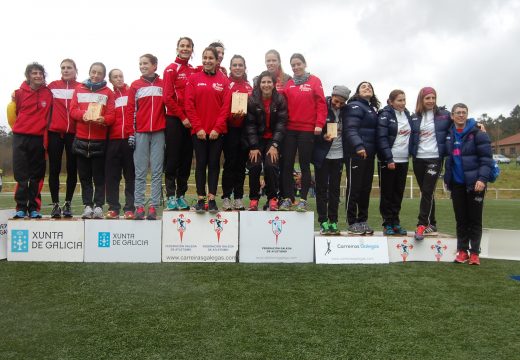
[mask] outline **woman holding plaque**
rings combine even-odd
[[[294,75],[292,79],[287,82],[284,88],[284,94],[287,100],[288,112],[287,132],[283,146],[283,168],[282,172],[283,192],[284,199],[280,206],[280,210],[290,210],[295,200],[294,182],[293,175],[296,154],[298,151],[299,162],[302,175],[302,187],[299,201],[296,205],[296,211],[307,212],[307,197],[311,182],[311,173],[310,166],[312,155],[314,139],[314,135],[320,135],[325,124],[327,115],[327,106],[321,82],[319,78],[306,71],[307,64],[303,55],[296,53],[290,57],[290,62]]]
[[[219,212],[215,199],[217,190],[220,167],[220,159],[223,143],[222,135],[226,133],[227,129],[226,122],[230,112],[231,96],[229,89],[229,80],[218,68],[218,53],[214,47],[207,47],[202,53],[202,71],[193,74],[189,77],[185,92],[185,106],[187,115],[191,122],[193,142],[196,160],[196,169],[195,176],[198,199],[194,209],[200,213],[206,211],[206,194],[208,199],[208,210],[213,213]],[[206,179],[208,187],[208,194],[206,190]]]
[[[76,136],[73,143],[73,151],[77,156],[78,173],[82,189],[82,197],[84,208],[82,219],[103,219],[103,208],[105,197],[105,152],[107,133],[107,126],[111,126],[115,119],[114,106],[114,94],[107,86],[105,79],[106,73],[106,66],[100,62],[94,62],[89,69],[89,78],[75,89],[71,104],[71,116],[76,122]]]
[[[223,150],[225,161],[223,167],[222,181],[223,199],[222,206],[224,211],[237,210],[245,210],[243,202],[245,171],[247,156],[247,149],[245,149],[243,142],[243,127],[244,119],[247,113],[247,99],[252,93],[253,89],[247,80],[246,67],[245,59],[240,55],[234,55],[231,60],[230,65],[230,90],[232,94],[232,100],[231,113],[227,120],[227,132],[223,139]],[[233,194],[234,202],[230,201]]]

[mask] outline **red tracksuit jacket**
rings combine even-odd
[[[34,91],[26,82],[23,82],[19,89],[15,91],[15,98],[17,119],[13,128],[13,133],[19,134],[43,136],[45,132],[49,119],[52,106],[52,92],[44,85]]]
[[[165,129],[165,108],[163,100],[163,80],[157,77],[151,82],[142,77],[131,84],[128,94],[128,101],[126,114],[128,118],[134,122],[136,132],[153,132],[160,131]]]
[[[249,97],[252,95],[253,89],[250,84],[246,80],[242,79],[237,80],[230,77],[230,92],[233,93],[237,92],[242,93],[247,93]],[[236,118],[231,115],[228,118],[228,123],[227,123],[229,127],[242,127],[244,119],[247,114],[242,117]]]
[[[53,95],[53,104],[51,121],[49,125],[49,130],[58,133],[75,133],[76,129],[75,121],[72,120],[70,116],[70,106],[74,91],[74,90],[80,83],[75,80],[66,81],[62,79],[51,82],[48,86]]]
[[[113,124],[109,127],[109,139],[128,139],[128,137],[134,134],[133,119],[128,118],[126,112],[127,105],[128,99],[129,87],[125,84],[122,89],[114,89],[115,103],[115,120]]]
[[[177,57],[174,63],[170,64],[164,71],[163,78],[164,85],[163,92],[163,100],[166,107],[166,115],[174,116],[180,119],[181,121],[187,118],[184,107],[185,95],[185,89],[188,78],[194,72],[194,68],[189,64],[187,60],[184,60]]]

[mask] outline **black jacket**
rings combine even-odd
[[[313,163],[316,168],[320,168],[328,153],[333,142],[324,140],[324,137],[327,133],[327,123],[335,123],[336,119],[335,115],[332,109],[331,101],[331,97],[327,97],[326,100],[328,112],[325,126],[324,126],[320,135],[315,136],[312,160]],[[344,105],[340,110],[339,118],[342,119],[342,113],[347,109]],[[338,136],[342,136],[342,133],[338,127]]]

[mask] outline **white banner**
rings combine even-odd
[[[118,220],[85,220],[85,262],[130,262],[153,263],[161,262],[161,232],[162,230],[161,221]]]
[[[453,262],[456,256],[457,244],[456,239],[443,237],[425,237],[425,240],[417,241],[412,237],[392,237],[388,236],[388,242],[389,256],[390,262],[424,261],[439,262]]]
[[[14,216],[16,210],[0,210],[0,259],[7,259],[7,252],[8,232],[8,220]]]
[[[497,259],[520,260],[520,230],[488,229],[483,229],[481,245],[481,257]]]
[[[316,236],[315,240],[316,264],[376,264],[389,263],[388,245],[386,237],[378,236],[352,236],[348,237],[340,236]]]
[[[51,261],[74,262],[83,262],[84,252],[84,225],[83,220],[79,219],[63,220],[55,220],[46,218],[39,220],[8,220],[8,255],[7,257],[9,261]]]
[[[251,263],[308,263],[314,261],[314,212],[309,212],[302,213],[294,212],[282,212],[260,211],[252,212],[244,211],[240,213],[240,262]]]
[[[215,214],[206,213],[202,214],[186,211],[165,211],[163,214],[163,222],[162,262],[236,262],[236,258],[238,249],[238,212],[222,212]]]

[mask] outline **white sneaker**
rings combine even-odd
[[[104,218],[103,209],[100,207],[95,207],[93,211],[93,215],[92,218],[97,219],[102,219]]]
[[[91,207],[87,205],[88,206],[85,206],[82,216],[82,219],[92,219],[93,213],[93,211]]]
[[[237,210],[245,210],[245,207],[242,199],[234,199],[234,209]]]
[[[232,204],[230,198],[223,198],[222,203],[222,207],[223,211],[231,211],[233,209]]]

